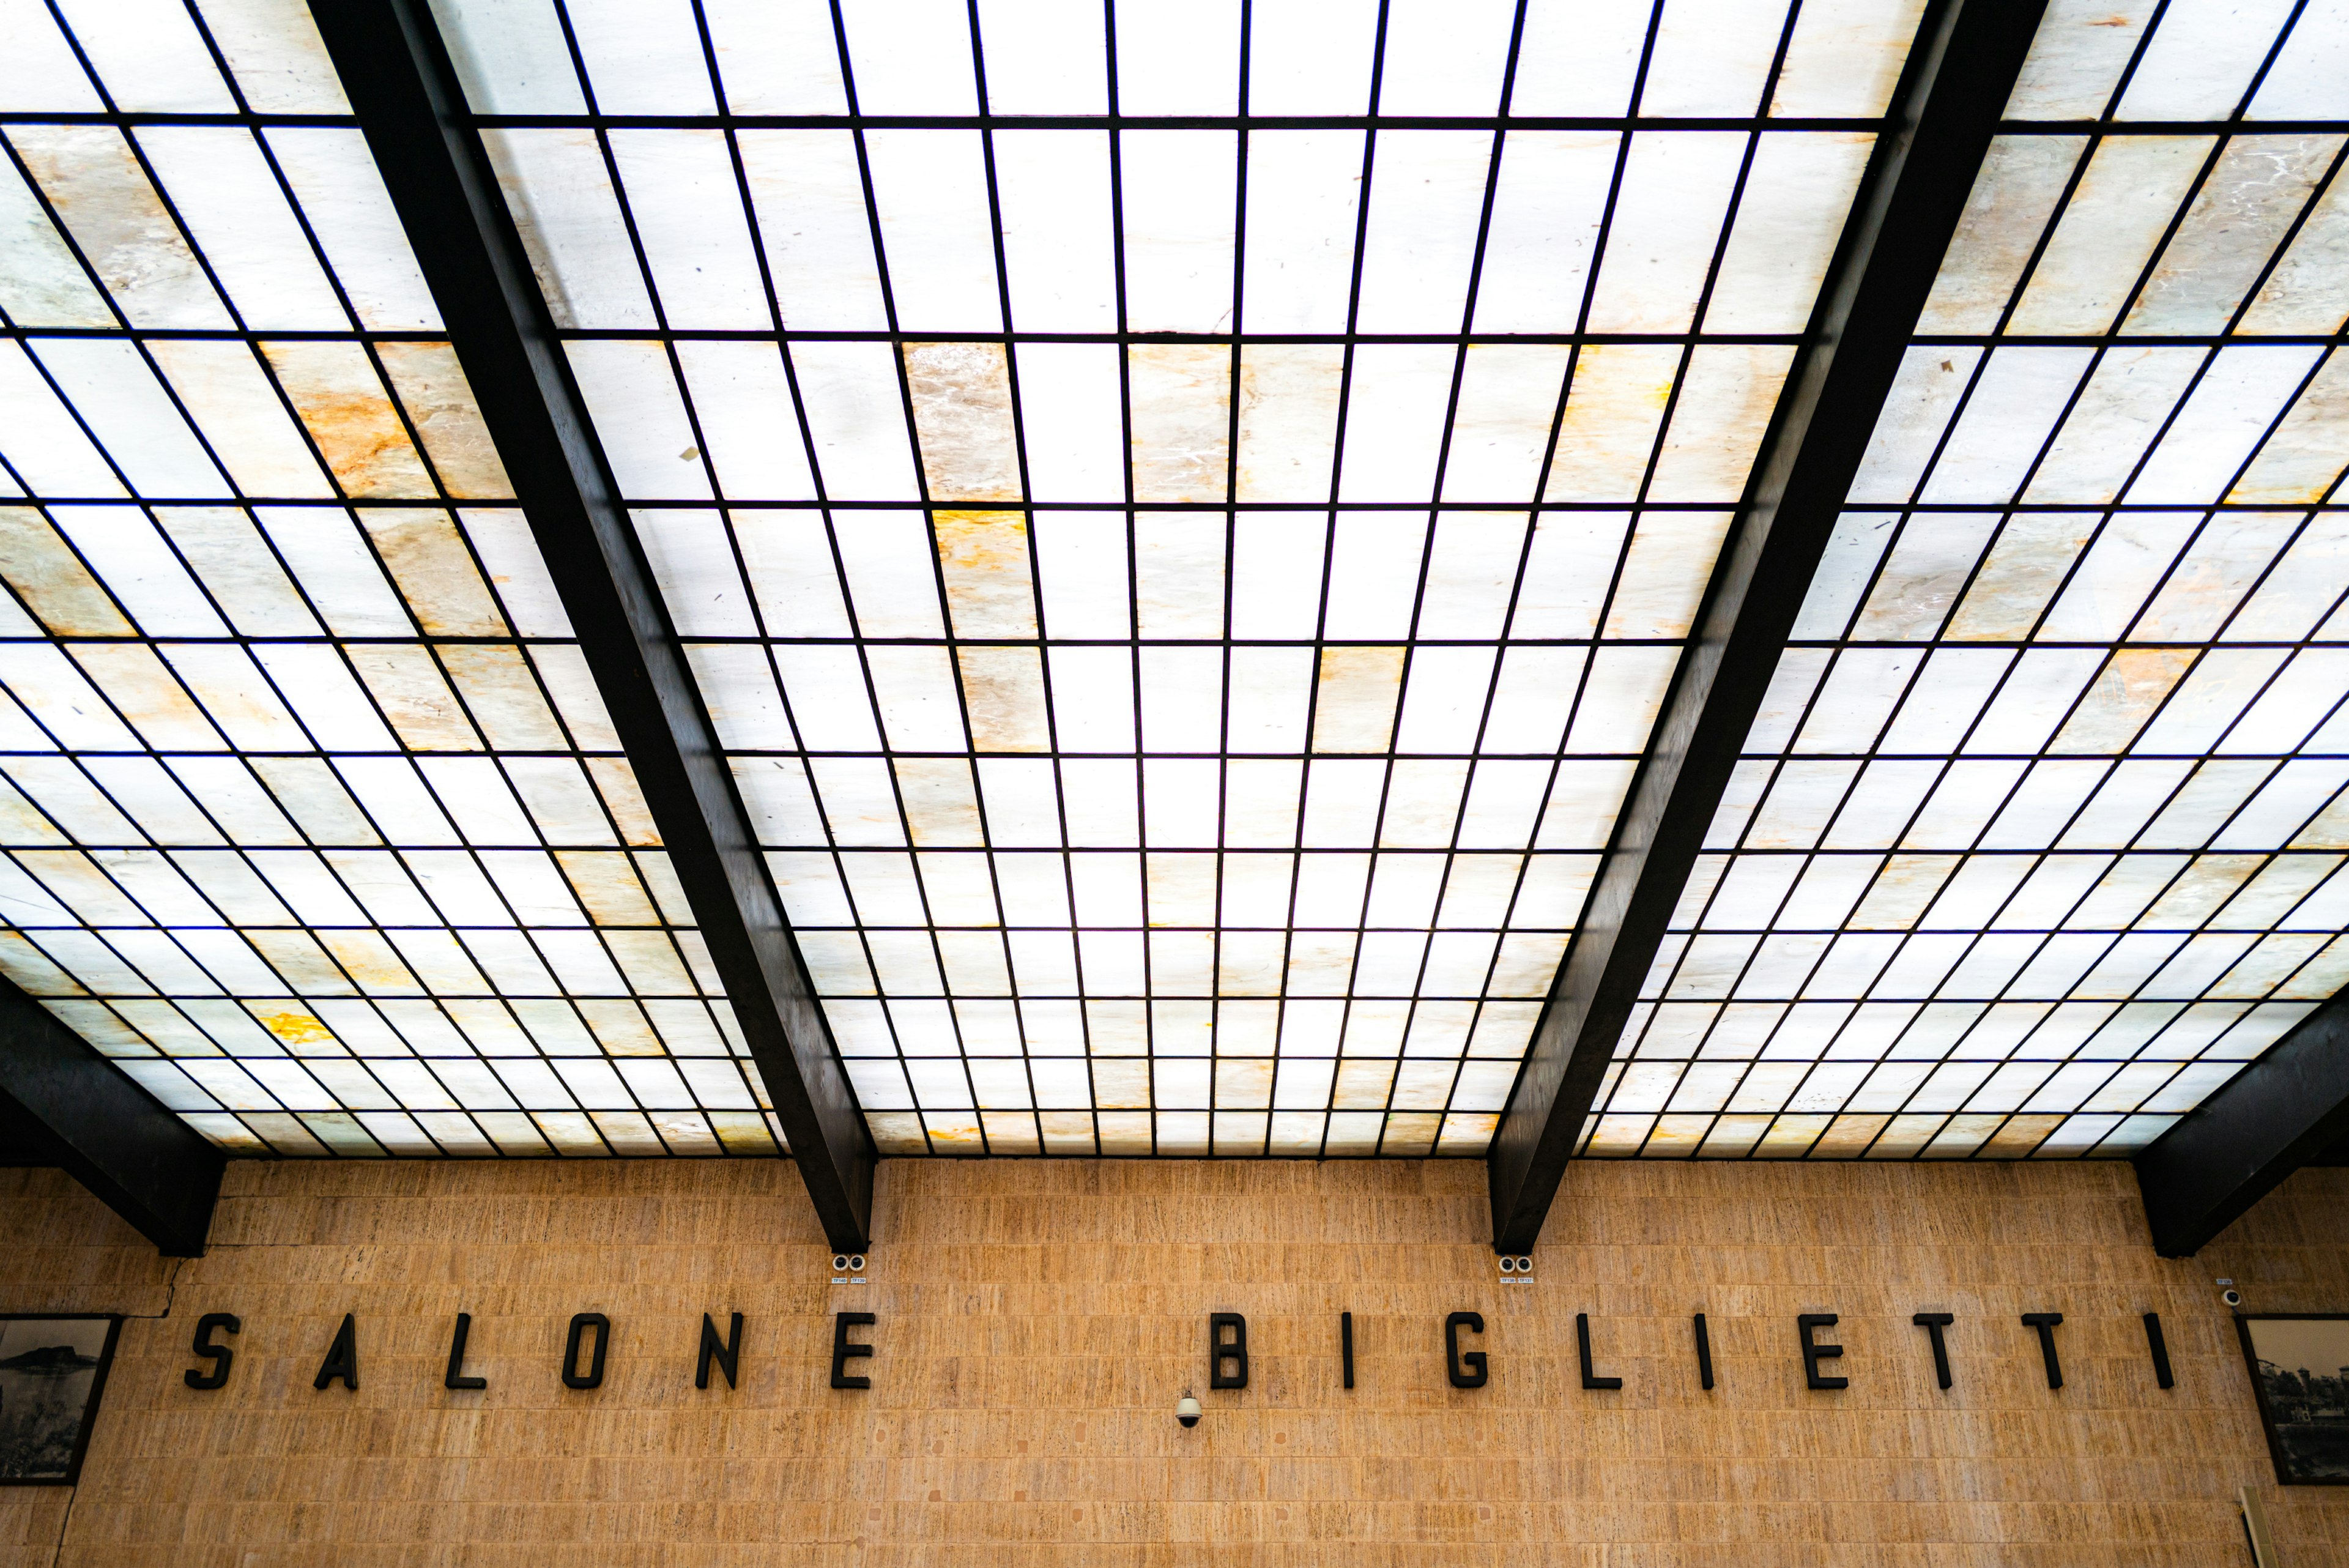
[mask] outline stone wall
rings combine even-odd
[[[2118,1164],[1580,1163],[1568,1173],[1527,1284],[1502,1285],[1487,1247],[1484,1166],[1474,1162],[894,1161],[882,1166],[869,1283],[837,1285],[792,1169],[774,1161],[234,1163],[205,1258],[169,1262],[56,1172],[0,1170],[0,1310],[130,1314],[79,1488],[0,1490],[0,1563],[32,1564],[676,1568],[756,1563],[991,1568],[1115,1563],[1442,1568],[1494,1564],[2210,1565],[2248,1563],[2233,1492],[2260,1484],[2289,1568],[2349,1562],[2349,1489],[2275,1488],[2240,1353],[2213,1276],[2238,1278],[2254,1311],[2349,1311],[2349,1171],[2305,1171],[2191,1262],[2151,1254],[2131,1172]],[[183,1386],[195,1319],[215,1310],[242,1317],[229,1386],[213,1394]],[[614,1337],[604,1386],[574,1392],[558,1376],[566,1324],[580,1311],[608,1314]],[[693,1387],[700,1316],[746,1315],[739,1387]],[[1252,1356],[1247,1390],[1209,1390],[1207,1314],[1245,1313]],[[870,1391],[830,1387],[834,1313],[874,1313]],[[1490,1384],[1454,1389],[1444,1372],[1444,1318],[1481,1313]],[[1847,1390],[1806,1387],[1795,1316],[1837,1313],[1831,1331]],[[311,1386],[344,1314],[357,1315],[360,1387]],[[1954,1387],[1940,1391],[1916,1311],[1950,1311]],[[2026,1311],[2059,1311],[2064,1388],[2050,1391]],[[471,1393],[441,1386],[454,1314],[470,1312]],[[2156,1387],[2140,1321],[2162,1314],[2178,1386]],[[1580,1386],[1576,1314],[1589,1314],[1596,1367],[1619,1392]],[[1690,1314],[1706,1313],[1718,1386],[1699,1388]],[[1353,1313],[1357,1386],[1340,1386],[1339,1313]],[[1207,1411],[1191,1432],[1172,1418],[1186,1386]]]

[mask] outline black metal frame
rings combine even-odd
[[[2284,1452],[2278,1439],[2275,1421],[2259,1370],[2259,1358],[2251,1336],[2250,1324],[2255,1321],[2349,1321],[2349,1314],[2238,1313],[2233,1320],[2279,1485],[2289,1486],[2349,1486],[2349,1480],[2306,1478],[2291,1473]]]
[[[322,0],[313,13],[542,550],[701,929],[832,1248],[854,1251],[868,1248],[874,1155],[870,1140],[717,742],[587,415],[477,131],[471,128],[446,48],[427,10],[411,0]]]
[[[169,1256],[202,1256],[226,1161],[222,1152],[152,1097],[11,981],[0,977],[0,1127],[36,1146],[23,1151],[36,1163],[57,1165]]]
[[[1514,1253],[1534,1246],[1608,1065],[1785,642],[2036,29],[2045,0],[1949,0],[1928,9],[1895,92],[1892,125],[1878,142],[1815,312],[1806,347],[1781,398],[1742,508],[1576,937],[1562,965],[1488,1158],[1495,1249]]]
[[[109,1326],[87,1399],[79,1413],[76,1443],[63,1475],[40,1477],[0,1477],[0,1486],[73,1486],[78,1483],[119,1340],[124,1317],[121,1314],[56,1313],[0,1314],[0,1322],[104,1321]]]
[[[2349,1139],[2349,1001],[2337,995],[2134,1158],[2154,1248],[2163,1257],[2190,1257],[2294,1171]]]

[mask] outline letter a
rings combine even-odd
[[[314,1381],[314,1389],[323,1390],[333,1381],[341,1380],[348,1390],[356,1392],[358,1385],[358,1364],[354,1314],[347,1314]]]

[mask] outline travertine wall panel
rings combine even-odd
[[[2216,1274],[2236,1276],[2257,1310],[2349,1310],[2349,1172],[2304,1172],[2193,1262],[2155,1259],[2125,1165],[1580,1164],[1568,1175],[1528,1285],[1501,1285],[1488,1250],[1480,1163],[887,1162],[868,1284],[838,1286],[789,1166],[748,1162],[235,1164],[205,1258],[167,1264],[62,1177],[0,1172],[0,1308],[131,1312],[78,1494],[0,1493],[0,1563],[685,1568],[778,1563],[883,1568],[1060,1568],[1102,1563],[1428,1568],[1493,1564],[2214,1565],[2246,1563],[2233,1489],[2261,1484],[2291,1568],[2349,1562],[2349,1489],[2276,1489]],[[230,1386],[208,1395],[181,1385],[195,1318],[212,1310],[243,1317]],[[739,1388],[693,1388],[694,1352],[702,1313],[747,1315]],[[605,1385],[574,1392],[557,1376],[567,1320],[591,1310],[615,1324]],[[1484,1314],[1490,1386],[1455,1390],[1443,1374],[1443,1318],[1455,1309]],[[870,1392],[829,1387],[833,1313],[874,1312]],[[1206,1314],[1247,1314],[1251,1386],[1209,1391]],[[1845,1391],[1805,1387],[1795,1315],[1837,1314]],[[357,1314],[360,1388],[311,1386],[344,1313]],[[2051,1392],[2023,1312],[2060,1311],[2064,1388]],[[1917,1311],[1951,1311],[1955,1387],[1939,1391]],[[454,1314],[471,1312],[472,1393],[441,1386]],[[2163,1314],[2178,1386],[2155,1386],[2139,1315]],[[1619,1393],[1581,1387],[1573,1321],[1589,1313],[1598,1370],[1624,1379]],[[1708,1314],[1718,1386],[1699,1388],[1689,1314]],[[1340,1387],[1337,1314],[1355,1314],[1357,1387]],[[1193,1432],[1171,1418],[1186,1386],[1208,1408]]]

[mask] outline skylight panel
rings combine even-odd
[[[451,0],[437,11],[564,350],[760,836],[848,1073],[885,1152],[1479,1155],[1492,1135],[1812,307],[1916,16],[1913,5],[1304,7],[898,8]],[[26,349],[0,362],[0,451],[27,500],[0,554],[24,619],[0,680],[25,710],[7,772],[25,853],[188,856],[183,883],[98,858],[117,904],[73,900],[28,868],[15,963],[215,1137],[295,1152],[703,1153],[775,1147],[728,1014],[577,649],[364,156],[312,50],[219,1],[197,29],[160,26],[98,70],[119,109],[178,92],[285,122],[231,127],[10,126],[36,265],[1,304]],[[2189,374],[2169,468],[2066,479],[2206,508],[2257,417],[2299,397],[2287,364],[2227,350]],[[1625,114],[1711,121],[1709,129],[1533,130],[1506,117]],[[2250,691],[2224,722],[2249,747],[2283,722]],[[1995,722],[2033,739],[2060,717],[1983,695]],[[2178,275],[2198,275],[2218,218],[2170,239]],[[2313,308],[2314,262],[2270,288],[2272,311]],[[2279,447],[2263,491],[2318,483]],[[1018,127],[1019,116],[1114,113],[1110,126]],[[2115,389],[2106,422],[2156,419]],[[1963,389],[1915,418],[1971,416]],[[1281,121],[1378,114],[1377,129]]]
[[[1929,337],[1910,351],[1853,497],[1899,508],[1845,515],[1609,1075],[1585,1151],[1735,1157],[2006,1158],[2125,1154],[2147,1144],[2344,982],[2323,893],[2338,865],[2335,794],[2349,778],[2333,715],[2349,691],[2330,639],[2338,447],[2319,459],[2308,433],[2333,418],[2321,348],[2264,341],[2251,298],[2324,203],[2338,156],[2332,140],[2132,129],[2130,119],[2210,120],[2231,115],[2276,47],[2289,8],[2219,43],[2200,11],[2168,12],[2151,40],[2091,37],[2085,14],[2053,6],[2011,114],[2045,120],[2118,115],[2102,141],[2015,128],[1994,146],[1920,330],[2029,337],[2032,346],[1992,349]],[[2288,585],[2286,559],[2307,562],[2308,581]]]
[[[838,40],[866,115],[1096,113],[1116,105],[1116,130],[964,127],[730,130],[781,358],[755,360],[687,313],[660,240],[622,240],[689,181],[640,197],[621,133],[490,123],[559,326],[754,817],[873,1131],[889,1152],[1481,1152],[1655,712],[1869,146],[1869,115],[1906,39],[1899,7],[1845,7],[1801,34],[1798,57],[1860,74],[1857,89],[1787,84],[1800,113],[1857,115],[1847,132],[1580,131],[1280,126],[1281,115],[1466,115],[1520,113],[1624,113],[1650,14],[1625,9],[1619,47],[1570,57],[1551,7],[1376,18],[1265,6],[1249,15],[1249,81],[1240,80],[1240,17],[1121,6],[1112,67],[1096,18],[960,11],[883,50],[854,8]],[[1788,16],[1722,38],[1722,19],[1674,7],[1658,113],[1762,114]],[[1246,103],[1249,130],[1175,121]],[[1745,333],[1740,347],[1606,339]],[[711,19],[728,82],[731,20]],[[514,114],[486,86],[473,109]]]
[[[0,679],[8,689],[5,971],[212,1138],[236,1151],[314,1155],[769,1152],[777,1147],[688,910],[640,891],[674,887],[624,760],[617,748],[531,536],[509,497],[503,472],[357,132],[314,118],[347,112],[306,24],[225,4],[214,15],[166,6],[139,26],[66,13],[116,110],[252,111],[262,126],[11,125],[18,223],[42,280],[1,300],[12,328],[0,445],[12,491],[0,569],[12,592]],[[631,1075],[533,1075],[523,1063],[615,1052],[638,1059]],[[574,895],[557,855],[616,857],[636,846],[635,869],[581,860]],[[40,16],[25,49],[63,48],[55,22]],[[665,1064],[671,1054],[707,1059],[688,1076]]]

